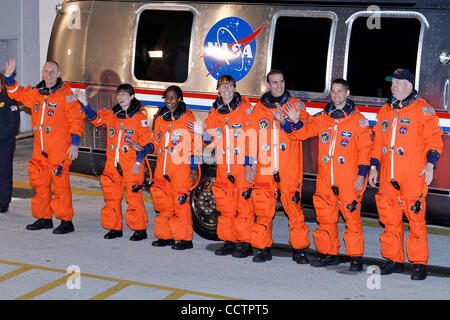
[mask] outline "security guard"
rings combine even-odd
[[[57,219],[61,219],[61,224],[53,230],[53,234],[66,234],[75,230],[72,221],[74,212],[72,205],[72,196],[70,188],[69,169],[71,164],[78,156],[78,148],[84,128],[84,117],[78,102],[71,89],[60,77],[61,72],[57,63],[51,60],[45,63],[42,72],[43,80],[34,88],[24,88],[15,81],[12,75],[16,67],[15,58],[6,62],[5,77],[9,96],[31,108],[32,114],[31,118],[34,135],[34,145],[32,158],[28,164],[30,182],[36,192],[31,201],[32,214],[37,219],[33,224],[27,225],[26,230],[36,230],[53,228],[52,216],[54,212]],[[53,182],[53,197],[51,186]]]
[[[9,98],[6,91],[6,85],[4,75],[0,73],[0,150],[1,148],[0,157],[0,212],[4,213],[8,211],[12,195],[13,160],[13,155],[15,147],[16,141],[15,137],[19,127],[20,121],[20,111],[17,102]]]
[[[96,127],[106,125],[108,131],[106,161],[104,170],[100,178],[105,200],[105,205],[102,209],[101,221],[104,228],[110,230],[104,236],[105,240],[123,236],[122,197],[125,188],[125,198],[128,205],[125,215],[128,226],[135,231],[129,240],[138,241],[148,238],[146,232],[148,219],[143,200],[142,189],[133,190],[133,186],[139,186],[143,184],[145,171],[141,164],[147,151],[151,152],[151,133],[146,111],[141,107],[141,103],[135,97],[134,88],[128,84],[120,84],[116,90],[118,103],[110,109],[103,108],[96,113],[87,102],[86,95],[78,89],[74,92],[81,103],[89,121]],[[133,143],[143,146],[146,151],[135,152]]]
[[[319,136],[318,149],[318,173],[316,183],[316,191],[313,198],[318,226],[313,235],[316,248],[323,256],[311,264],[316,267],[323,267],[329,265],[336,265],[340,263],[339,250],[338,216],[340,211],[344,217],[346,225],[344,236],[346,254],[351,257],[350,266],[350,271],[361,271],[364,246],[363,232],[360,215],[362,198],[367,182],[366,177],[370,162],[370,153],[372,142],[370,136],[371,132],[368,121],[356,108],[354,102],[348,98],[350,92],[348,84],[344,79],[335,79],[331,86],[331,102],[327,104],[323,111],[310,118],[310,122],[303,124],[298,118],[298,112],[288,109],[293,129],[292,136],[297,139],[304,140],[314,136]]]
[[[424,280],[427,275],[426,267],[429,255],[425,217],[428,186],[433,179],[433,170],[442,152],[443,144],[442,138],[443,132],[439,125],[439,120],[432,107],[427,101],[420,97],[414,87],[415,77],[409,70],[401,68],[396,70],[392,76],[386,79],[392,81],[391,87],[392,95],[380,110],[377,116],[377,123],[374,129],[374,142],[371,154],[371,166],[369,174],[369,184],[375,188],[378,175],[378,166],[380,171],[380,181],[379,190],[375,197],[380,220],[384,227],[384,231],[380,236],[381,254],[388,260],[381,268],[381,274],[386,275],[395,272],[403,273],[405,256],[404,250],[403,213],[408,218],[410,231],[406,243],[406,251],[409,259],[414,265],[414,269],[411,275],[411,280]]]
[[[197,134],[203,137],[203,142],[211,148],[215,148],[217,162],[216,179],[212,188],[216,204],[216,209],[221,213],[218,218],[217,235],[225,242],[215,251],[215,255],[225,255],[232,254],[233,257],[242,258],[252,255],[251,240],[251,233],[254,217],[252,200],[250,196],[252,185],[246,181],[244,173],[244,160],[246,133],[249,117],[253,108],[248,99],[236,92],[236,83],[232,75],[222,75],[217,82],[217,89],[219,94],[205,121],[206,127],[202,127],[201,123],[197,122]],[[194,131],[195,123],[188,123],[190,129]]]
[[[256,221],[252,227],[251,245],[259,250],[253,258],[253,262],[264,262],[272,259],[271,248],[273,242],[272,233],[272,224],[276,209],[277,192],[281,192],[281,200],[283,207],[289,218],[289,241],[293,249],[293,260],[300,264],[310,263],[303,250],[310,245],[308,228],[304,221],[304,217],[300,202],[300,197],[303,177],[302,142],[291,140],[286,132],[280,128],[285,124],[287,115],[278,116],[277,107],[285,110],[289,104],[296,110],[300,110],[300,119],[305,122],[309,116],[303,104],[299,99],[293,98],[285,88],[284,74],[278,70],[271,70],[266,78],[269,91],[264,94],[256,105],[250,117],[248,132],[253,131],[257,140],[256,150],[246,150],[245,176],[248,182],[254,182],[254,188],[252,192],[253,204],[256,217]]]

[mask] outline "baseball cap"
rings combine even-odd
[[[407,69],[401,68],[399,68],[395,70],[392,76],[389,76],[385,77],[385,80],[388,81],[392,81],[393,78],[398,79],[403,79],[409,81],[413,86],[414,88],[415,81],[415,77],[413,73]]]

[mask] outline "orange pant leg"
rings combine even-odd
[[[309,238],[309,230],[305,222],[303,211],[301,208],[301,202],[297,203],[293,202],[292,199],[296,191],[296,185],[283,185],[283,178],[280,183],[281,197],[281,201],[284,209],[289,219],[289,235],[290,233],[289,241],[291,245],[294,249],[303,249],[309,247],[310,243]]]
[[[172,193],[171,192],[172,201],[174,204],[173,215],[170,220],[170,224],[172,232],[173,232],[174,240],[178,241],[181,240],[192,241],[193,237],[193,226],[191,210],[190,205],[190,201],[186,201],[185,203],[181,205],[178,200],[179,197],[184,195],[187,190],[186,188],[178,188],[174,187]]]
[[[166,240],[174,238],[171,226],[170,221],[173,215],[173,200],[168,184],[163,182],[156,184],[157,180],[155,178],[155,184],[151,188],[151,192],[155,211],[157,211],[154,224],[154,233],[157,238]]]
[[[132,192],[132,185],[138,185],[142,183],[143,177],[141,179],[137,179],[133,182],[125,182],[125,198],[127,202],[127,209],[125,214],[127,223],[130,229],[135,230],[146,230],[148,223],[148,218],[147,214],[143,200],[143,193],[142,189],[137,192]]]
[[[273,241],[272,234],[272,226],[276,208],[276,195],[273,184],[270,182],[265,182],[261,183],[256,183],[252,193],[254,212],[255,210],[256,221],[252,226],[251,243],[253,247],[261,249],[272,246]]]
[[[347,205],[357,198],[356,194],[349,191],[342,190],[343,194],[339,196],[341,203],[340,210],[345,220],[346,229],[343,237],[345,245],[345,252],[347,256],[362,256],[364,252],[364,240],[362,224],[360,215],[361,211],[361,199],[358,203],[355,211],[351,212],[347,209]]]
[[[410,231],[406,243],[406,250],[409,260],[415,264],[422,264],[426,265],[428,261],[429,251],[428,245],[426,223],[425,219],[426,205],[425,199],[427,192],[424,193],[421,199],[421,209],[417,214],[411,210],[411,206],[413,206],[419,198],[420,194],[417,194],[413,196],[405,196],[401,198],[406,207],[404,211],[409,222]]]
[[[399,206],[398,193],[390,184],[385,184],[384,187],[380,187],[379,191],[375,196],[380,222],[385,226],[384,231],[380,236],[380,245],[382,256],[396,262],[403,263],[405,259],[403,239],[404,235],[402,218],[403,214],[402,208]]]
[[[236,231],[234,223],[236,218],[237,212],[235,197],[234,185],[229,181],[226,182],[218,170],[216,180],[214,184],[211,189],[214,195],[215,200],[216,204],[216,208],[220,213],[219,218],[218,216],[217,233],[218,237],[222,240],[236,242]]]
[[[35,194],[32,198],[31,203],[31,207],[32,213],[35,218],[51,219],[53,215],[50,203],[52,199],[51,186],[51,180],[50,175],[48,169],[48,164],[47,160],[43,156],[38,158],[32,158],[28,163],[28,167],[30,183],[35,190]]]
[[[104,170],[100,178],[104,195],[105,204],[101,211],[101,219],[102,225],[105,229],[112,230],[122,230],[123,227],[122,210],[121,204],[123,196],[123,184],[118,174],[115,167],[111,167],[107,165]]]
[[[312,233],[316,248],[319,252],[325,254],[338,255],[340,246],[339,239],[338,227],[337,223],[338,219],[338,211],[337,202],[335,196],[330,194],[321,194],[317,193],[312,196],[316,214],[316,219],[319,225],[317,229]]]
[[[54,171],[60,164],[49,165],[49,171],[51,179],[53,183],[53,191],[54,195],[52,200],[50,204],[51,208],[55,214],[55,217],[62,220],[71,221],[73,217],[74,211],[72,205],[72,194],[70,188],[70,177],[69,170],[71,163],[71,161],[67,159],[64,163],[60,176],[55,175]]]

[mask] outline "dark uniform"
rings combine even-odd
[[[18,104],[15,100],[11,100],[5,93],[0,93],[0,173],[0,208],[1,212],[6,212],[8,209],[12,194],[12,184],[13,154],[15,147],[15,138],[20,122],[20,112]]]

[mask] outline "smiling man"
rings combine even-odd
[[[78,148],[84,127],[84,118],[80,106],[68,85],[63,82],[60,77],[61,72],[57,63],[51,60],[46,62],[42,71],[42,80],[33,88],[29,87],[25,88],[19,85],[12,76],[16,68],[16,59],[11,59],[6,62],[5,73],[8,95],[31,109],[34,143],[33,154],[28,166],[30,182],[37,192],[32,199],[32,214],[37,220],[25,228],[29,230],[36,230],[53,228],[52,216],[54,212],[57,219],[61,219],[61,224],[53,230],[53,234],[65,234],[75,230],[72,221],[73,213],[72,200],[69,177],[69,169],[71,162],[78,157]],[[52,199],[52,183],[54,195]]]
[[[312,266],[317,267],[340,264],[339,250],[340,246],[339,240],[338,223],[339,210],[345,218],[346,227],[344,238],[346,255],[350,257],[350,271],[362,271],[362,257],[364,250],[363,230],[360,216],[362,199],[366,186],[366,176],[369,168],[371,144],[371,131],[367,119],[357,110],[354,102],[348,98],[350,94],[349,85],[345,79],[334,79],[331,86],[331,102],[326,105],[324,110],[312,117],[308,123],[304,124],[300,121],[298,113],[288,107],[288,114],[292,124],[293,132],[291,136],[296,139],[304,140],[315,136],[319,136],[318,149],[318,173],[316,183],[316,191],[313,198],[317,221],[319,225],[313,234],[316,249],[323,255],[317,260],[312,262]]]
[[[425,218],[426,204],[425,200],[428,190],[428,186],[433,179],[433,172],[443,148],[442,131],[439,126],[439,120],[432,106],[426,101],[420,97],[414,87],[415,77],[408,69],[397,69],[392,76],[386,79],[392,81],[391,87],[392,95],[380,110],[377,116],[377,123],[374,129],[374,142],[371,154],[371,167],[369,175],[369,182],[372,187],[376,186],[378,174],[378,166],[380,171],[380,180],[379,191],[375,197],[380,220],[384,227],[384,231],[380,236],[381,253],[388,261],[381,267],[381,275],[387,275],[394,272],[403,273],[405,256],[404,249],[404,238],[402,217],[404,213],[408,219],[410,229],[406,244],[408,259],[414,263],[414,269],[410,279],[415,280],[424,280],[427,275],[426,267],[429,253],[427,241],[427,234]]]

